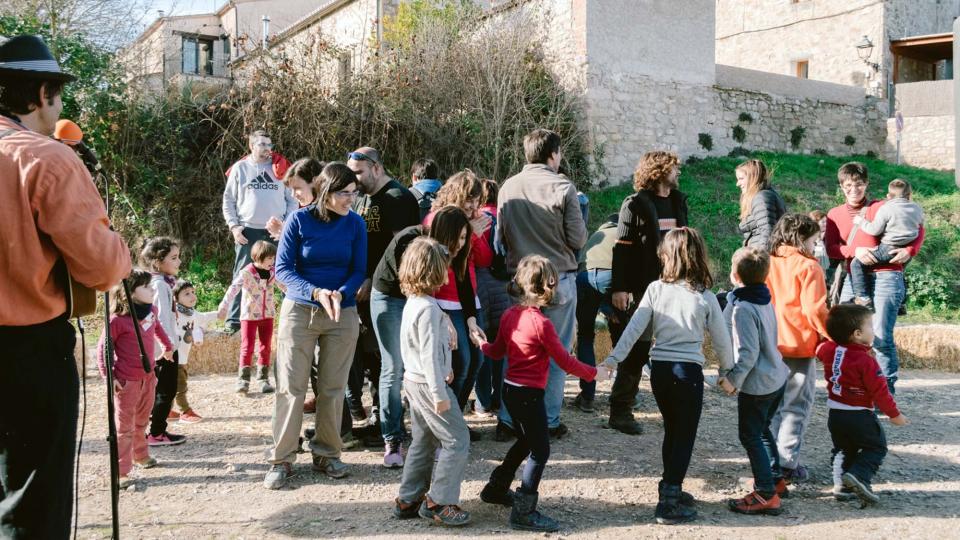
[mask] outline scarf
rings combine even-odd
[[[177,302],[176,307],[177,311],[182,314],[189,317],[193,315],[195,310],[193,309],[195,308],[189,308],[178,303]]]
[[[771,301],[771,294],[766,284],[757,284],[740,287],[735,289],[729,294],[734,298],[743,301],[758,305],[768,305]]]
[[[142,321],[151,313],[152,309],[152,304],[141,304],[134,301],[133,303],[132,301],[134,313],[138,321]]]
[[[269,278],[271,274],[270,270],[266,270],[253,266],[256,271],[260,279],[267,279]]]

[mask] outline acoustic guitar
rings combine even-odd
[[[66,312],[70,319],[88,316],[94,314],[96,310],[97,294],[96,290],[88,287],[75,280],[70,274],[63,259],[57,262],[58,270],[64,290],[67,305]]]

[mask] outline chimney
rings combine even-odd
[[[265,50],[268,45],[269,27],[270,19],[268,15],[263,15],[261,20],[262,20],[262,46]]]
[[[158,19],[163,19],[165,16],[165,11],[161,9],[158,9],[157,12]]]

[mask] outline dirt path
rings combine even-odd
[[[638,415],[647,431],[635,438],[602,428],[605,410],[589,416],[567,407],[562,416],[572,433],[554,445],[541,489],[541,507],[565,525],[555,538],[621,538],[644,537],[721,538],[960,538],[960,375],[909,370],[898,384],[899,402],[913,424],[898,429],[885,422],[891,452],[874,483],[884,502],[878,507],[861,511],[852,503],[837,503],[829,495],[829,434],[826,428],[825,391],[821,380],[804,454],[815,480],[797,488],[785,503],[786,513],[777,517],[738,516],[725,509],[725,499],[742,494],[737,479],[749,476],[749,465],[736,435],[736,401],[708,390],[692,467],[684,487],[699,499],[700,520],[680,527],[657,526],[652,518],[660,466],[661,423],[646,380],[642,386],[645,408]],[[269,444],[272,396],[241,397],[232,392],[232,379],[227,376],[207,376],[191,379],[191,402],[207,420],[193,426],[174,425],[173,431],[189,435],[187,445],[152,450],[162,466],[139,473],[136,490],[120,494],[122,536],[126,538],[412,538],[460,536],[469,537],[528,538],[546,536],[510,531],[506,511],[480,502],[478,495],[489,473],[509,446],[492,440],[494,421],[467,418],[485,437],[473,445],[463,493],[463,507],[473,514],[474,524],[456,531],[432,527],[422,520],[397,521],[390,515],[401,472],[382,469],[379,451],[345,451],[343,460],[352,466],[352,476],[337,482],[312,472],[307,454],[294,466],[297,474],[287,489],[273,492],[260,486],[267,467],[263,457]],[[109,535],[110,515],[104,386],[97,378],[88,380],[89,413],[80,474],[80,538],[103,538]],[[576,381],[567,380],[567,401],[576,393]],[[605,402],[610,382],[598,390],[598,403]]]

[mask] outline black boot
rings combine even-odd
[[[509,488],[513,478],[505,478],[505,475],[501,474],[498,467],[491,475],[489,481],[484,487],[481,492],[480,497],[483,502],[509,507],[513,507],[515,493]]]
[[[659,485],[659,501],[655,513],[656,521],[661,524],[666,524],[671,525],[691,521],[697,517],[697,512],[688,506],[681,503],[681,485],[666,484],[662,480]]]
[[[627,412],[625,413],[611,413],[608,423],[608,427],[629,435],[638,435],[642,434],[642,425],[638,422],[636,420],[631,412]]]
[[[514,496],[514,502],[509,521],[511,528],[518,530],[545,532],[554,532],[560,529],[559,523],[555,520],[542,514],[536,510],[538,499],[538,493],[529,494],[517,491]]]

